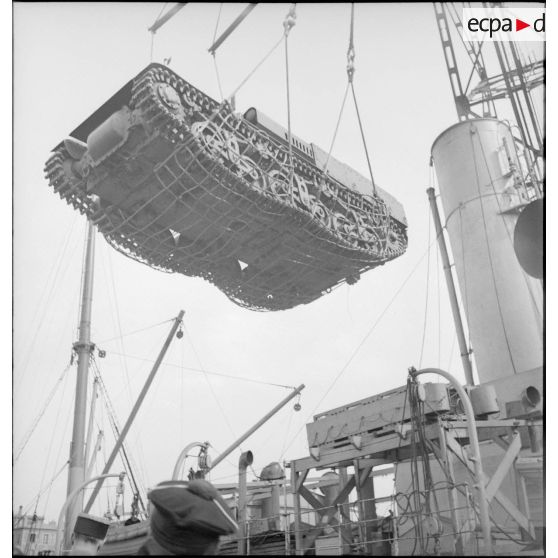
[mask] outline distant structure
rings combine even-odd
[[[17,549],[27,555],[49,556],[54,554],[57,529],[56,521],[50,521],[45,524],[44,517],[35,514],[31,515],[26,515],[22,513],[22,507],[20,506],[18,513],[13,515],[12,543],[14,554]]]

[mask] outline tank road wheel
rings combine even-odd
[[[262,189],[262,185],[263,177],[261,169],[257,165],[251,158],[245,155],[241,154],[239,143],[236,137],[231,132],[224,132],[228,157],[233,165],[235,174],[251,183],[256,183],[257,189]]]
[[[331,219],[329,214],[325,206],[319,201],[315,200],[311,210],[313,219],[314,218],[325,227],[330,228],[331,226]]]
[[[314,204],[315,200],[315,196],[309,193],[309,190],[306,181],[297,175],[295,173],[293,176],[293,200],[296,206],[312,214],[312,208]]]
[[[370,219],[365,222],[360,230],[360,234],[363,244],[363,248],[368,249],[372,249],[378,252],[382,251],[381,250],[381,244],[380,239],[377,232]]]
[[[169,109],[173,112],[178,114],[182,106],[179,94],[175,89],[168,84],[164,82],[159,82],[156,86],[156,90],[159,100]]]
[[[228,152],[225,138],[218,127],[212,123],[207,121],[203,121],[194,123],[191,128],[191,132],[206,155],[222,163],[226,160],[228,160]]]
[[[225,143],[225,147],[227,155],[228,160],[232,163],[236,165],[242,157],[238,141],[234,134],[225,130],[221,130],[221,134],[224,139]]]
[[[281,201],[290,205],[291,203],[291,191],[290,186],[289,179],[282,170],[272,170],[269,174],[269,187],[274,196]]]
[[[342,238],[352,246],[358,246],[358,235],[357,224],[353,222],[346,216],[338,212],[335,212],[333,218],[334,228]]]
[[[402,254],[405,250],[406,243],[405,238],[401,231],[399,231],[395,228],[391,228],[388,232],[386,236],[386,242],[385,251],[386,255],[392,257],[396,257]]]

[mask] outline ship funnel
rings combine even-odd
[[[541,368],[543,352],[543,286],[526,270],[533,268],[533,273],[541,273],[542,255],[542,203],[523,205],[525,201],[535,199],[537,193],[531,183],[515,179],[515,175],[522,167],[516,151],[510,148],[516,143],[510,127],[504,122],[489,118],[463,121],[444,131],[434,142],[432,153],[452,254],[480,384]],[[518,221],[516,207],[525,207],[519,216],[523,224]],[[515,229],[516,242],[511,236]]]
[[[543,235],[544,203],[544,199],[537,199],[524,208],[518,218],[514,232],[514,247],[515,253],[521,266],[526,273],[535,278],[540,279],[543,277]]]

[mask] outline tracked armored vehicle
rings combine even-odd
[[[400,204],[378,187],[374,193],[372,183],[319,148],[292,136],[290,150],[286,130],[252,108],[244,116],[234,113],[228,102],[218,103],[163,66],[151,63],[54,149],[44,168],[51,187],[68,203],[92,220],[111,245],[125,255],[159,270],[201,277],[216,285],[235,303],[254,310],[283,310],[313,301],[343,282],[354,283],[364,272],[403,254],[407,244],[405,215]]]

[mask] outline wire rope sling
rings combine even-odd
[[[242,115],[233,112],[230,99],[268,56],[270,52],[227,100],[218,103],[163,65],[152,62],[56,147],[44,167],[49,184],[60,197],[91,220],[110,244],[121,253],[158,270],[202,278],[214,284],[234,302],[249,309],[264,311],[282,310],[311,302],[343,283],[354,284],[364,272],[404,254],[407,245],[406,220],[402,205],[372,182],[315,145],[302,140],[290,132],[290,104],[287,130],[252,107]],[[295,23],[294,5],[285,19],[280,43],[284,41],[288,91],[288,60],[287,37]],[[352,9],[349,83],[356,103],[352,81],[354,71],[353,18]]]

